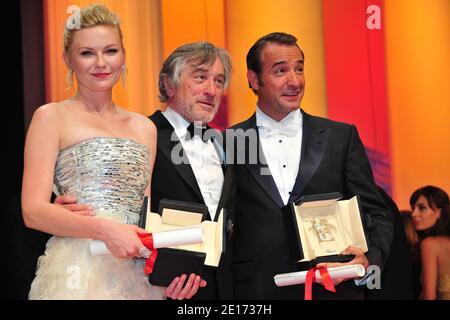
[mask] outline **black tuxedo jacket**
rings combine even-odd
[[[172,136],[174,129],[168,121],[160,111],[156,111],[153,115],[149,117],[154,123],[157,129],[157,153],[153,173],[151,187],[151,210],[158,213],[160,199],[170,199],[205,204],[193,171],[188,161],[181,164],[174,164],[171,159],[172,148],[176,147],[179,150],[183,151],[179,141],[172,141]],[[218,205],[217,214],[222,208],[226,208],[228,232],[227,236],[226,251],[222,258],[219,268],[206,268],[202,277],[208,282],[206,288],[200,288],[194,299],[233,299],[233,294],[231,272],[232,235],[235,211],[235,193],[236,191],[234,181],[233,166],[226,166],[224,174],[224,183],[220,200]]]
[[[387,210],[374,182],[370,164],[366,155],[364,147],[354,126],[308,115],[302,109],[303,119],[301,157],[298,174],[289,202],[295,201],[304,195],[340,192],[346,199],[359,194],[364,214],[368,217],[366,226],[368,233],[368,241],[369,251],[366,255],[370,263],[382,266],[387,258],[392,237],[392,223]],[[268,166],[261,163],[264,155],[261,150],[256,163],[252,164],[247,162],[241,165],[237,163],[235,167],[237,190],[236,218],[234,239],[233,270],[236,299],[303,299],[304,285],[299,285],[279,288],[275,284],[273,278],[276,274],[299,271],[298,265],[288,262],[289,253],[287,239],[282,217],[283,203],[275,183],[271,175],[260,175],[260,168]],[[325,291],[322,286],[314,284],[313,291],[313,298],[348,299],[363,297],[363,288],[354,286],[353,281],[346,281],[338,286],[335,294]],[[251,118],[233,127],[233,129],[257,130],[255,113]],[[247,140],[245,147],[247,154],[249,149]],[[260,151],[260,143],[258,135],[257,141]]]

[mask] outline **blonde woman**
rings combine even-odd
[[[68,70],[68,79],[72,86],[75,76],[77,87],[75,94],[67,100],[42,106],[36,110],[28,131],[25,146],[22,204],[24,221],[28,227],[55,235],[47,243],[45,254],[39,258],[36,274],[29,295],[29,299],[162,299],[166,296],[179,299],[192,296],[198,288],[197,281],[184,284],[185,278],[175,278],[168,288],[152,287],[143,271],[144,262],[139,251],[143,246],[137,234],[144,231],[138,227],[140,208],[143,197],[150,194],[150,180],[156,154],[156,128],[145,116],[130,112],[119,106],[112,99],[112,88],[126,71],[124,47],[118,17],[104,6],[94,5],[81,10],[79,28],[65,27],[63,57]],[[77,197],[80,202],[91,206],[96,212],[96,216],[75,214],[64,208],[50,202],[53,182],[57,186],[59,193]],[[89,251],[90,238],[104,241],[112,255],[93,257]]]

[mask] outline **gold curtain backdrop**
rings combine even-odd
[[[385,1],[387,81],[391,128],[391,160],[394,191],[394,197],[401,208],[409,208],[409,196],[419,187],[429,184],[439,186],[450,194],[450,89],[450,0],[422,0],[394,1]]]
[[[181,45],[196,41],[208,41],[220,47],[226,47],[225,38],[225,11],[224,0],[163,0],[161,5],[163,47],[164,57],[166,57],[175,49]]]
[[[287,32],[295,35],[306,56],[305,69],[306,85],[305,94],[301,105],[306,111],[319,116],[327,117],[326,100],[326,92],[322,13],[322,0],[273,0],[269,1],[249,0],[225,0],[226,33],[228,48],[232,56],[235,70],[229,93],[230,98],[229,123],[235,124],[249,117],[254,112],[256,104],[256,97],[248,87],[246,75],[246,55],[251,46],[257,39],[266,34],[277,31]]]

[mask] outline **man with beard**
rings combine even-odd
[[[226,208],[229,230],[231,234],[234,217],[235,190],[233,186],[233,167],[225,165],[221,133],[207,126],[213,119],[217,112],[224,92],[229,82],[232,68],[229,54],[224,50],[206,42],[198,42],[181,46],[173,51],[164,62],[159,77],[160,100],[168,105],[164,112],[156,111],[150,118],[157,126],[157,154],[153,173],[151,191],[151,210],[157,212],[162,198],[204,204],[208,207],[208,219],[216,222],[222,208]],[[231,237],[227,237],[226,250],[217,269],[206,266],[202,278],[207,282],[202,284],[194,299],[233,299],[230,262],[231,258]],[[198,275],[195,281],[200,281]]]

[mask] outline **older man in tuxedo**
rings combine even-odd
[[[234,217],[235,191],[233,180],[233,166],[227,166],[224,160],[224,153],[221,133],[207,126],[213,119],[217,112],[224,92],[229,82],[231,73],[231,62],[228,52],[207,42],[197,42],[181,46],[173,51],[164,62],[159,77],[160,100],[168,105],[164,111],[156,111],[150,118],[156,125],[158,134],[157,151],[151,189],[151,207],[153,212],[157,212],[162,198],[205,204],[208,208],[208,219],[216,222],[221,209],[226,208],[228,232],[226,236],[226,248],[218,268],[206,268],[202,276],[206,281],[206,286],[200,288],[194,299],[233,299],[231,273],[231,236]]]
[[[308,114],[299,107],[305,90],[304,55],[294,36],[283,33],[272,33],[261,38],[252,46],[247,56],[247,75],[250,86],[258,97],[256,112],[247,120],[232,128],[256,132],[260,153],[255,163],[236,164],[235,171],[238,198],[236,206],[236,226],[234,235],[233,270],[236,299],[303,299],[304,286],[276,287],[273,278],[276,274],[299,271],[298,265],[289,262],[289,245],[281,209],[290,202],[298,200],[300,196],[336,192],[340,192],[346,199],[359,194],[364,215],[371,221],[367,226],[369,252],[364,253],[362,249],[350,246],[342,254],[355,255],[354,259],[346,264],[362,264],[367,268],[369,264],[383,266],[387,258],[392,237],[392,223],[375,184],[369,162],[355,126],[316,117]],[[330,293],[317,283],[313,287],[313,297],[327,299],[363,299],[363,288],[355,286],[354,281],[335,281],[337,293]],[[318,266],[336,266],[340,263],[327,263]],[[250,152],[252,146],[246,145],[246,153]]]

